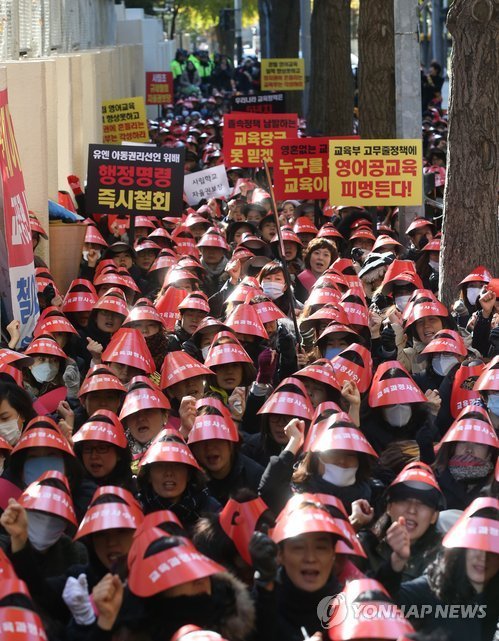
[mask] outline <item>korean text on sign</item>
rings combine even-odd
[[[285,94],[281,92],[279,93],[257,93],[249,95],[241,95],[233,96],[231,100],[232,106],[232,111],[251,113],[283,113],[286,111],[285,106]]]
[[[224,198],[228,197],[231,191],[228,181],[225,167],[221,165],[200,171],[184,175],[184,193],[189,205],[193,206],[198,204],[200,200],[215,198]]]
[[[261,64],[261,89],[272,91],[284,91],[303,90],[305,83],[305,75],[304,60],[299,58],[276,58],[274,59],[262,59]]]
[[[297,114],[249,114],[237,113],[224,116],[224,157],[229,166],[254,167],[262,166],[264,160],[270,165],[274,164],[273,151],[274,141],[297,137]]]
[[[184,168],[184,149],[164,147],[153,151],[150,147],[129,147],[106,145],[90,145],[89,149],[87,186],[86,195],[89,199],[89,207],[96,213],[156,215],[162,217],[170,213],[179,214],[182,209],[182,195]]]
[[[112,101],[102,102],[103,142],[108,143],[118,144],[122,141],[143,142],[149,142],[149,135],[144,100],[142,96]]]
[[[274,186],[277,199],[289,199],[328,198],[328,172],[329,138],[302,138],[296,139],[279,140],[274,143]]]
[[[157,104],[161,105],[166,104],[173,103],[173,74],[170,72],[146,72],[146,105],[153,105]]]
[[[422,141],[417,139],[396,139],[392,140],[370,140],[351,142],[330,141],[329,145],[330,163],[330,201],[336,205],[420,205],[422,201]]]

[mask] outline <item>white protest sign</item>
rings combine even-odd
[[[204,169],[200,171],[184,175],[184,193],[189,205],[194,206],[204,199],[219,198],[227,198],[232,190],[229,186],[225,167],[222,165]]]

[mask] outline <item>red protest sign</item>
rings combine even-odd
[[[173,89],[173,74],[170,72],[146,72],[146,96],[145,105],[160,105],[173,103],[174,90]]]
[[[252,114],[237,113],[224,116],[224,137],[223,150],[226,166],[255,167],[261,167],[265,160],[270,166],[274,164],[273,147],[274,141],[297,137],[298,125],[298,119],[296,114]]]
[[[288,199],[324,199],[329,197],[328,185],[329,177],[329,141],[341,139],[358,139],[359,135],[349,137],[336,137],[302,138],[278,140],[274,143],[274,188],[276,196],[279,200]]]

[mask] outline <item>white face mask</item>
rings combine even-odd
[[[41,551],[47,550],[57,542],[65,531],[67,524],[65,520],[49,514],[32,510],[27,510],[28,520],[28,538],[31,544],[36,550]]]
[[[86,261],[88,261],[89,250],[83,250],[82,253],[83,259]],[[98,251],[96,253],[96,258],[99,259],[101,255],[101,253],[102,252]]]
[[[10,445],[15,446],[20,439],[21,431],[18,424],[18,417],[8,421],[0,422],[0,436],[6,440]]]
[[[201,348],[201,351],[203,359],[206,359],[208,353],[210,348],[210,345],[204,346],[206,347]]]
[[[346,487],[351,486],[355,483],[358,466],[347,468],[328,463],[322,462],[324,469],[322,476],[325,481],[330,483],[339,487]]]
[[[31,367],[31,372],[36,380],[36,381],[40,383],[52,381],[58,373],[59,369],[59,365],[56,363],[46,362],[36,364]]]
[[[468,287],[466,291],[466,297],[470,305],[474,306],[475,305],[480,294],[481,288],[482,287]]]
[[[283,294],[285,286],[283,283],[275,282],[262,282],[262,288],[265,296],[269,297],[271,300],[275,300],[279,298]]]
[[[409,421],[412,415],[412,409],[410,405],[399,404],[394,406],[382,408],[382,412],[385,419],[392,427],[402,427],[406,425]]]
[[[395,297],[395,302],[396,306],[399,311],[403,311],[407,305],[411,296],[409,295],[401,295]]]
[[[439,262],[437,261],[429,260],[429,264],[432,269],[437,272],[439,272]]]
[[[495,393],[493,394],[489,394],[487,401],[487,406],[488,410],[497,416],[499,416],[499,394]]]
[[[451,355],[438,354],[432,358],[432,367],[435,373],[441,376],[446,376],[452,368],[454,366],[459,362],[457,358]]]

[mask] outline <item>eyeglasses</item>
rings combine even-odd
[[[106,443],[102,443],[97,445],[84,444],[82,447],[82,453],[85,454],[90,455],[94,452],[101,454],[105,454],[109,452],[111,448],[111,445]]]

